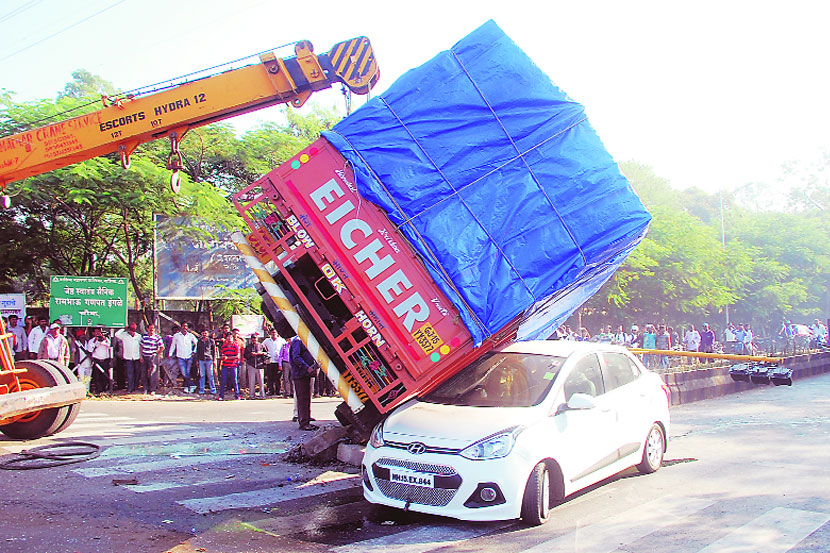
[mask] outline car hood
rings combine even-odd
[[[454,449],[461,449],[481,439],[506,429],[522,425],[529,426],[539,419],[543,411],[540,407],[479,407],[446,405],[416,401],[398,408],[384,421],[383,440],[404,443],[418,441],[430,446]]]

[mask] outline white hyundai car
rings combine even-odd
[[[623,348],[603,344],[561,341],[517,342],[501,350],[487,354],[424,395],[402,404],[373,430],[362,464],[364,497],[372,503],[465,520],[503,520],[521,518],[531,524],[542,524],[549,518],[551,507],[571,494],[636,465],[641,473],[652,473],[661,467],[669,433],[669,390],[660,377],[645,368],[637,358]]]

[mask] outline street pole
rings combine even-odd
[[[724,220],[724,212],[723,195],[721,190],[719,190],[720,206],[721,227],[722,233],[722,246],[724,251],[724,255],[726,255],[725,227]],[[724,310],[725,312],[725,325],[724,330],[729,327],[730,322],[729,319],[729,306],[727,303]]]

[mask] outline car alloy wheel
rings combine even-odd
[[[655,423],[651,428],[644,444],[643,456],[641,462],[637,465],[637,469],[644,474],[652,473],[656,471],[661,467],[665,450],[665,443],[663,431],[660,425]]]

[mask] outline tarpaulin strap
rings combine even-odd
[[[393,196],[379,177],[357,148],[353,145],[349,138],[333,129],[328,132],[336,133],[352,148],[352,152],[360,159],[364,167],[371,173],[375,180],[383,189],[389,199],[394,205],[398,212],[404,220],[402,224],[395,227],[399,229],[406,223],[419,238],[423,247],[429,253],[431,260],[419,255],[425,262],[441,275],[446,285],[454,291],[458,299],[471,318],[485,335],[490,335],[486,326],[466,301],[460,291],[445,270],[435,254],[429,247],[421,234]],[[357,178],[357,172],[354,173],[355,186],[358,187]],[[383,97],[377,98],[389,107]],[[401,123],[404,128],[408,131],[405,126]],[[389,108],[390,112],[395,113]]]
[[[547,201],[559,220],[562,226],[566,231],[582,257],[584,263],[588,263],[587,258],[580,245],[558,211],[552,200],[540,183],[532,169],[525,159],[524,154],[520,151],[513,138],[507,130],[496,112],[478,85],[469,73],[466,67],[454,50],[450,50],[451,54],[463,71],[472,85],[479,94],[482,100],[491,112],[500,127],[518,154],[516,158],[520,158],[527,169],[534,182]],[[558,136],[583,122],[587,120],[587,117],[582,117],[584,118],[554,136]],[[540,145],[538,145],[528,151],[531,151]]]

